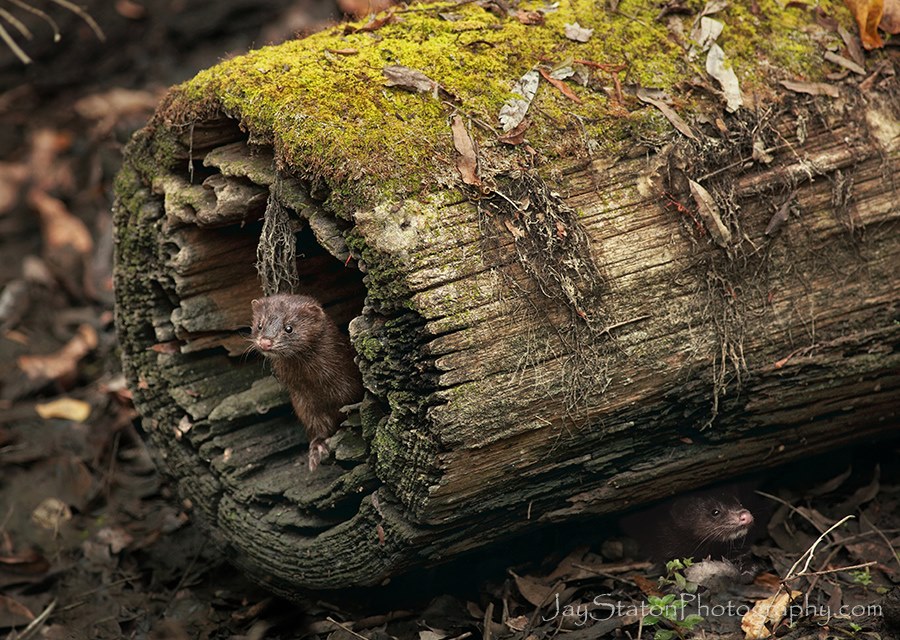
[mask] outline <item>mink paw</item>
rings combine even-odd
[[[319,439],[317,438],[310,442],[308,459],[309,469],[310,472],[314,472],[317,468],[323,458],[327,458],[329,454],[329,450],[323,439]]]

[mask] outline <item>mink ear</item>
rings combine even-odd
[[[257,309],[261,302],[259,299],[254,299],[252,300],[251,301],[251,306],[253,310]]]

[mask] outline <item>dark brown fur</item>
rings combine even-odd
[[[310,441],[309,469],[314,471],[327,448],[324,440],[334,434],[341,420],[340,407],[359,401],[364,393],[359,369],[354,362],[354,351],[347,337],[327,315],[320,304],[312,297],[301,295],[278,294],[253,301],[252,339],[254,347],[271,362],[276,377],[288,391],[296,414],[305,427]]]
[[[652,556],[655,561],[664,562],[676,558],[692,558],[697,561],[707,558],[735,560],[746,554],[751,540],[754,518],[734,494],[700,493],[684,496],[622,519],[623,528],[628,535],[636,539],[644,551]]]

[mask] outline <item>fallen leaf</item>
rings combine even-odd
[[[433,630],[428,629],[419,631],[419,640],[443,640],[448,637],[448,634],[444,632],[437,632]]]
[[[397,19],[394,14],[393,9],[379,16],[373,16],[365,25],[358,27],[351,25],[346,25],[344,28],[344,35],[360,32],[373,32],[388,24],[395,22]]]
[[[542,607],[550,601],[550,597],[554,591],[553,586],[550,586],[528,576],[520,576],[512,571],[509,571],[513,578],[519,592],[525,600],[535,607]]]
[[[118,14],[127,19],[136,20],[144,18],[146,14],[146,8],[142,5],[132,0],[116,0],[115,5],[115,9]]]
[[[119,121],[129,116],[140,116],[141,121],[146,119],[155,109],[162,95],[146,90],[132,90],[121,88],[114,88],[107,91],[83,97],[73,104],[75,111],[82,117],[88,120],[96,121],[96,131],[102,134],[109,133]]]
[[[498,137],[499,141],[505,144],[515,146],[521,144],[525,141],[525,133],[530,125],[530,121],[526,118],[515,127],[509,131]]]
[[[383,68],[382,72],[387,80],[385,84],[390,87],[397,87],[411,91],[423,93],[428,92],[436,94],[439,85],[423,73],[417,70],[401,65],[388,65]]]
[[[751,610],[742,617],[741,627],[745,634],[745,640],[760,640],[771,637],[771,631],[765,626],[769,624],[772,628],[783,618],[788,606],[792,600],[802,595],[801,591],[793,591],[789,593],[782,593],[756,602]]]
[[[71,378],[74,374],[79,361],[97,346],[98,340],[96,332],[90,325],[82,324],[78,329],[75,336],[57,352],[51,354],[34,356],[26,355],[17,357],[17,366],[31,379],[59,380]]]
[[[693,140],[697,140],[696,136],[688,124],[670,107],[665,102],[651,97],[644,87],[639,87],[636,93],[638,99],[657,108],[670,122],[680,133]]]
[[[516,14],[517,19],[520,23],[532,26],[544,24],[545,19],[543,14],[537,11],[532,11],[519,9]]]
[[[541,76],[560,91],[565,96],[569,99],[581,105],[582,101],[563,80],[558,79],[554,77],[549,73],[543,69],[539,69]]]
[[[689,57],[693,59],[698,54],[708,50],[721,34],[724,29],[724,23],[720,21],[703,16],[699,21],[691,34],[691,38],[696,44],[691,46],[689,53]]]
[[[791,205],[797,192],[795,190],[773,215],[768,224],[765,230],[765,235],[770,236],[774,235],[788,219]]]
[[[0,162],[0,215],[7,213],[19,202],[19,192],[21,187],[28,178],[29,174],[28,167],[24,164],[18,163]]]
[[[34,614],[25,606],[11,597],[0,594],[0,628],[8,628],[21,626],[25,626],[35,618]],[[10,632],[10,637],[19,637],[15,632]]]
[[[884,0],[884,8],[881,20],[879,25],[881,29],[888,33],[893,35],[900,34],[900,0]]]
[[[34,510],[31,515],[32,521],[37,525],[47,530],[56,531],[60,529],[62,524],[72,519],[72,513],[68,505],[57,498],[50,497],[43,500]]]
[[[726,111],[735,112],[744,104],[737,77],[733,69],[725,66],[725,53],[718,44],[713,43],[710,47],[706,62],[706,71],[721,85],[726,101]]]
[[[844,0],[855,19],[859,29],[860,38],[864,47],[869,50],[883,47],[884,43],[877,29],[884,12],[884,0]]]
[[[865,75],[866,73],[864,68],[851,60],[845,57],[827,50],[823,57],[827,60],[859,75]]]
[[[514,618],[510,618],[505,621],[506,626],[513,632],[522,632],[528,626],[529,620],[528,616],[524,615],[519,616]]]
[[[355,55],[359,53],[358,49],[349,48],[341,49],[336,49],[328,48],[325,50],[333,54],[340,55]]]
[[[70,420],[76,422],[82,422],[86,421],[90,414],[92,408],[90,404],[81,400],[67,397],[62,397],[46,403],[35,405],[35,409],[39,416],[44,419],[51,419],[56,418]]]
[[[477,157],[473,140],[472,140],[462,119],[459,115],[454,115],[451,126],[454,145],[458,155],[456,161],[456,165],[464,183],[475,186],[480,186],[482,183],[477,174]]]
[[[865,66],[865,55],[862,49],[860,39],[851,33],[841,25],[837,25],[837,29],[838,33],[843,41],[852,60],[861,66]]]
[[[839,90],[836,86],[825,83],[809,82],[784,80],[779,83],[789,90],[794,92],[803,93],[811,95],[826,95],[833,98],[838,98],[840,94]]]
[[[28,203],[39,213],[41,221],[42,236],[45,246],[45,251],[55,252],[65,247],[71,247],[84,256],[88,254],[93,250],[93,241],[90,233],[84,222],[70,213],[62,201],[52,197],[42,190],[34,188],[28,192]]]
[[[104,527],[95,533],[95,538],[100,542],[108,545],[112,554],[117,554],[134,542],[134,538],[129,533],[120,527]]]
[[[594,31],[593,29],[581,27],[577,21],[573,24],[564,24],[564,33],[567,38],[574,41],[584,43],[590,40]]]
[[[706,189],[696,182],[689,179],[689,183],[692,195],[698,208],[698,214],[701,218],[714,241],[721,247],[726,248],[732,239],[732,235],[722,221],[716,204],[713,198]]]
[[[510,91],[520,97],[513,97],[502,106],[499,113],[499,119],[503,132],[508,132],[520,124],[525,117],[538,89],[540,74],[533,69],[524,74]]]

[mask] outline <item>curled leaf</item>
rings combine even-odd
[[[732,234],[724,224],[719,213],[718,207],[710,193],[698,183],[689,179],[690,190],[693,197],[698,208],[698,214],[703,221],[705,226],[713,239],[720,247],[725,248],[731,242]]]
[[[565,96],[569,99],[581,105],[582,101],[563,80],[555,78],[549,73],[543,69],[539,69],[541,76],[560,91]]]
[[[884,0],[844,0],[855,19],[859,28],[860,38],[865,48],[870,50],[883,47],[884,43],[878,31],[878,26],[884,12]]]
[[[499,118],[503,131],[508,132],[520,124],[525,117],[537,91],[540,75],[536,70],[532,69],[523,75],[512,89],[512,93],[519,97],[510,98],[500,109]]]
[[[713,43],[710,47],[706,62],[706,70],[712,77],[718,81],[723,91],[726,101],[726,110],[729,112],[735,112],[743,105],[743,101],[737,77],[734,71],[731,67],[726,67],[724,50],[717,44]]]
[[[657,108],[670,122],[680,133],[693,140],[697,140],[696,136],[690,127],[675,111],[664,102],[652,97],[644,87],[639,87],[636,93],[638,99]]]
[[[477,157],[474,143],[470,136],[462,119],[459,115],[454,115],[451,126],[453,136],[454,146],[457,152],[456,166],[462,178],[464,183],[475,186],[480,186],[482,183],[477,174]]]
[[[564,33],[567,38],[574,41],[584,43],[588,41],[592,37],[594,30],[580,26],[578,22],[573,23],[575,24],[564,24]]]
[[[423,93],[427,92],[436,93],[439,85],[422,72],[402,65],[388,65],[383,68],[382,72],[387,80],[385,84],[390,87],[394,86],[411,91]]]

